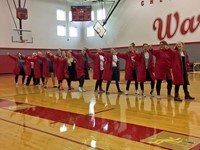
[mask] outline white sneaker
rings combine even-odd
[[[19,87],[18,84],[19,83],[16,83],[16,87]]]
[[[161,99],[161,96],[159,95],[156,96],[158,97],[156,98]]]
[[[125,92],[125,95],[128,95],[129,93],[129,91],[127,89]]]
[[[152,89],[150,93],[151,97],[154,97],[154,94]]]
[[[135,93],[137,95],[139,95],[140,94],[138,90],[136,90]]]
[[[142,96],[145,97],[146,97],[145,93],[143,92],[142,91]]]
[[[82,87],[79,87],[79,92],[83,92]]]

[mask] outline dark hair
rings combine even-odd
[[[18,51],[17,55],[19,58],[19,54],[22,54],[19,52]]]
[[[133,42],[129,45],[135,47],[135,43]]]
[[[144,43],[143,46],[148,46],[148,44],[146,43]]]
[[[160,42],[160,44],[167,45],[168,47],[168,43],[167,42],[163,40],[163,41]]]

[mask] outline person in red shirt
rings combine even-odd
[[[135,54],[135,57],[134,57],[137,63],[137,81],[140,82],[140,86],[142,91],[142,96],[146,96],[144,92],[144,82],[147,81],[151,81],[151,89],[150,93],[152,97],[153,95],[155,79],[154,71],[155,65],[153,56],[149,51],[149,45],[146,43],[144,43],[143,46],[143,51]]]
[[[85,79],[89,79],[89,74],[88,70],[90,69],[90,64],[88,63],[88,59],[86,53],[86,48],[83,48],[81,52],[82,53],[76,53],[73,51],[69,51],[73,54],[71,55],[75,57],[77,61],[76,62],[76,67],[77,75],[79,82],[79,90],[80,92],[84,92],[85,90],[83,88],[84,83]]]
[[[69,91],[75,89],[71,86],[71,82],[73,81],[77,81],[79,79],[77,79],[76,64],[76,60],[72,55],[70,51],[67,51],[67,66],[68,70],[69,78],[67,78],[68,88]]]
[[[107,81],[106,90],[106,94],[110,94],[108,90],[109,90],[109,85],[110,87],[111,80],[115,80],[116,85],[118,92],[118,93],[122,93],[122,91],[120,89],[119,85],[120,75],[119,64],[119,60],[117,56],[117,54],[115,50],[116,49],[112,49],[111,48],[110,53],[108,53],[100,52],[99,54],[104,56],[106,60],[105,67],[102,77],[103,80]]]
[[[135,82],[135,94],[139,94],[138,87],[137,77],[136,70],[136,63],[133,57],[132,57],[136,51],[135,50],[135,44],[133,43],[131,43],[129,47],[129,51],[128,52],[118,53],[117,54],[118,57],[124,59],[125,59],[125,79],[127,82],[126,86],[126,90],[125,94],[127,95],[129,94],[129,90],[131,82],[133,79]]]
[[[19,75],[22,75],[22,83],[24,86],[25,76],[26,74],[25,73],[24,64],[25,66],[25,61],[22,57],[22,54],[21,53],[17,53],[17,55],[10,55],[8,52],[8,56],[15,61],[15,66],[13,72],[15,75],[15,79],[16,87],[18,87],[18,79]]]
[[[172,59],[170,54],[171,52],[171,50],[164,48],[169,45],[168,44],[166,41],[161,41],[160,44],[160,49],[158,50],[152,50],[154,49],[150,48],[150,53],[156,57],[155,68],[155,79],[157,80],[156,89],[158,97],[160,96],[161,86],[162,80],[166,80],[167,82],[167,93],[169,97],[173,97],[171,96],[172,84],[172,83],[171,65]]]
[[[46,56],[42,55],[41,51],[40,53],[39,51],[37,57],[38,55],[39,59],[43,62],[42,72],[43,78],[45,78],[44,84],[44,88],[47,88],[47,85],[49,77],[53,78],[52,79],[53,87],[56,88],[55,84],[54,71],[53,62],[49,57],[48,59],[47,54],[50,52],[48,51],[47,50]]]
[[[179,95],[179,89],[180,85],[183,85],[183,89],[185,94],[185,99],[187,99],[191,100],[195,99],[194,97],[190,96],[188,89],[189,82],[188,77],[188,73],[190,69],[190,65],[189,58],[186,51],[184,50],[184,46],[183,42],[179,42],[181,41],[177,42],[176,47],[175,45],[175,50],[172,50],[172,56],[173,60],[172,67],[173,79],[173,83],[175,86],[175,93],[174,100],[177,101],[182,101],[182,100]]]
[[[95,89],[94,91],[98,93],[98,92],[102,93],[105,92],[102,88],[102,83],[103,81],[102,76],[104,69],[105,58],[101,55],[99,53],[103,51],[100,49],[98,49],[96,54],[92,54],[87,48],[86,51],[86,52],[88,56],[92,59],[93,59],[93,69],[94,67],[93,71],[94,69],[93,74],[93,79],[95,79],[96,80]],[[99,87],[99,92],[98,90]]]
[[[64,88],[62,84],[63,80],[68,78],[69,77],[67,67],[67,60],[65,51],[62,51],[61,53],[61,57],[55,56],[50,53],[49,52],[47,56],[54,62],[56,62],[57,65],[55,66],[57,66],[56,71],[58,82],[59,84],[58,89],[60,90],[64,90]]]
[[[36,85],[35,75],[34,74],[34,63],[26,59],[25,62],[25,69],[26,75],[28,75],[26,82],[26,86],[29,86],[32,78],[33,78],[33,85]]]

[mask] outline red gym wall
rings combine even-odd
[[[14,63],[14,62],[11,58],[6,55],[0,55],[0,74],[7,73],[12,73],[13,72],[13,68],[15,64]]]

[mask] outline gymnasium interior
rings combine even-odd
[[[200,150],[200,13],[199,8],[200,4],[200,0],[95,0],[1,0],[0,5],[0,89],[0,150],[121,150]],[[191,95],[195,97],[194,101],[184,99],[184,92],[181,85],[179,94],[183,101],[179,102],[172,97],[167,97],[167,83],[163,80],[161,91],[161,96],[157,97],[154,90],[154,96],[150,96],[150,83],[145,81],[145,96],[135,94],[134,81],[132,81],[130,86],[129,95],[124,94],[126,88],[125,69],[126,64],[124,59],[119,59],[120,73],[120,78],[119,85],[123,93],[118,93],[115,86],[115,82],[112,81],[109,90],[110,94],[102,93],[95,93],[94,90],[96,80],[93,79],[94,69],[89,70],[90,80],[85,80],[84,87],[85,91],[80,93],[78,89],[79,85],[78,81],[72,82],[73,90],[69,91],[67,87],[67,81],[63,80],[64,91],[53,87],[51,79],[49,79],[47,88],[40,86],[34,86],[32,80],[29,86],[22,85],[20,75],[18,87],[15,84],[15,76],[13,73],[15,62],[7,54],[14,55],[20,53],[26,56],[31,56],[33,52],[41,51],[42,55],[49,51],[56,56],[58,48],[64,51],[70,50],[79,53],[85,47],[94,54],[100,47],[104,53],[109,53],[111,48],[115,49],[117,53],[128,52],[130,43],[135,43],[137,52],[141,52],[143,48],[143,44],[147,43],[157,50],[159,47],[159,43],[164,40],[167,41],[172,50],[178,41],[184,42],[184,49],[187,53],[190,61],[190,70],[188,74],[188,78],[190,83],[188,87]],[[103,81],[103,89],[106,89],[106,81]],[[93,60],[89,59],[92,69],[93,67]],[[174,93],[174,84],[172,90],[172,96]]]

